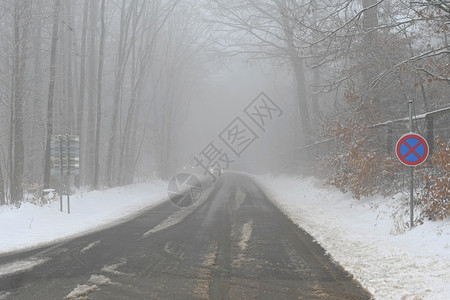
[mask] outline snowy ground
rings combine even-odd
[[[138,184],[109,190],[78,193],[70,198],[70,204],[71,214],[67,213],[66,196],[63,200],[63,212],[60,212],[59,198],[53,203],[42,206],[25,203],[18,209],[14,207],[0,206],[0,255],[9,252],[44,245],[52,242],[98,230],[127,220],[144,209],[164,201],[167,197],[167,182],[156,181],[151,183]]]
[[[327,250],[329,254],[347,270],[354,275],[356,279],[378,299],[450,299],[450,218],[443,222],[427,222],[410,230],[406,228],[405,221],[409,220],[409,215],[407,202],[408,196],[400,194],[388,199],[373,197],[357,200],[311,177],[303,178],[258,176],[257,180],[274,202],[290,219],[308,232]]]
[[[256,176],[262,187],[284,213],[313,236],[329,253],[338,262],[378,299],[450,299],[450,219],[443,222],[427,222],[410,231],[405,224],[409,217],[406,201],[408,196],[399,194],[389,199],[374,197],[356,200],[332,187],[326,186],[312,177],[304,178]],[[59,201],[43,206],[24,204],[20,208],[0,207],[0,254],[41,245],[82,234],[125,221],[145,209],[166,199],[167,183],[160,181],[103,191],[96,191],[77,195],[71,198],[71,215],[67,214],[64,200],[64,213],[59,212]],[[0,273],[12,273],[18,265],[10,266],[6,265],[0,268]],[[29,268],[31,264],[44,263],[40,261],[24,262],[24,268]]]

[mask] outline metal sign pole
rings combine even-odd
[[[59,139],[60,157],[60,195],[60,210],[62,213],[63,209],[63,194],[62,196],[63,188],[63,152],[62,137],[63,136],[59,135]]]
[[[410,169],[410,176],[411,180],[410,185],[410,224],[411,224],[410,228],[412,229],[414,226],[414,197],[413,193],[414,187],[414,167],[409,167]]]
[[[398,141],[396,145],[396,154],[399,161],[410,168],[410,228],[411,230],[414,226],[414,167],[419,165],[425,162],[429,154],[429,146],[427,141],[421,136],[419,134],[413,133],[413,116],[412,118],[413,110],[413,104],[411,100],[409,102],[409,122],[410,132],[402,136]]]
[[[413,193],[414,189],[414,167],[410,166],[410,215],[410,228],[412,229],[414,226],[414,197]],[[412,100],[409,100],[409,115],[410,127],[410,131],[413,132],[412,110]]]
[[[67,144],[67,198],[68,214],[70,214],[70,145],[69,136],[70,135],[66,134]]]

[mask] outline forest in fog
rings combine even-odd
[[[253,97],[271,85],[273,99],[283,103],[284,122],[276,128],[284,134],[268,134],[266,143],[278,144],[276,149],[260,149],[261,157],[271,157],[329,138],[342,138],[347,143],[335,149],[353,154],[350,160],[380,164],[379,160],[371,160],[353,153],[349,145],[357,144],[361,149],[385,137],[367,133],[369,126],[408,117],[408,102],[412,99],[416,115],[449,107],[450,37],[450,2],[446,0],[122,0],[1,0],[0,8],[0,203],[20,203],[24,193],[40,192],[44,188],[58,186],[59,177],[51,175],[50,142],[52,135],[78,135],[80,139],[80,174],[73,178],[73,185],[95,189],[124,185],[151,176],[167,179],[189,162],[189,155],[196,155],[204,145],[190,146],[180,142],[181,131],[186,135],[185,125],[203,119],[231,121],[234,116],[211,115],[193,108],[199,98],[226,106],[229,99],[213,89],[211,83],[230,69],[260,68],[271,74],[258,88],[247,92]],[[445,143],[449,141],[448,116],[434,124],[444,123],[441,134]],[[246,96],[233,102],[238,112],[253,99]],[[337,185],[354,184],[338,174],[334,178]],[[180,151],[190,148],[194,153],[180,155]],[[221,89],[234,90],[231,80],[229,86]]]

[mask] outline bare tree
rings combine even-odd
[[[44,182],[44,187],[49,187],[50,181],[50,160],[51,150],[50,146],[51,136],[53,133],[53,111],[54,95],[56,75],[56,57],[58,33],[60,1],[58,0],[54,0],[54,7],[53,24],[52,35],[51,52],[50,65],[50,73],[48,94],[47,107],[47,121],[46,142],[45,159]]]
[[[100,40],[99,51],[98,76],[97,83],[97,114],[96,121],[95,144],[94,171],[93,186],[94,189],[98,189],[99,183],[99,179],[100,171],[99,173],[100,163],[100,143],[101,131],[102,109],[102,82],[104,55],[104,48],[106,31],[105,16],[105,0],[102,0],[101,3],[101,18],[100,16],[101,24]]]
[[[89,40],[88,71],[87,110],[87,124],[85,152],[84,158],[86,161],[85,172],[86,179],[89,184],[92,184],[93,180],[95,166],[95,144],[96,122],[96,106],[95,104],[98,74],[97,76],[98,57],[97,52],[98,45],[97,40],[97,28],[98,16],[99,0],[90,0],[89,25]]]
[[[220,51],[232,55],[244,54],[249,55],[251,59],[277,59],[287,62],[294,75],[299,115],[303,134],[304,143],[309,144],[313,138],[307,94],[307,85],[305,74],[305,61],[297,47],[296,30],[297,23],[289,17],[292,10],[298,8],[295,1],[280,0],[264,1],[255,0],[251,1],[228,1],[216,0],[207,8],[215,16],[209,20],[212,24],[217,24],[219,35],[216,39]]]
[[[108,186],[112,186],[114,182],[114,173],[116,152],[115,148],[116,144],[116,140],[118,136],[119,112],[126,69],[127,64],[131,48],[129,44],[129,30],[132,14],[132,5],[136,4],[134,0],[127,8],[126,3],[128,1],[122,0],[119,39],[117,47],[114,85],[113,100],[113,106],[112,108],[113,112],[111,120],[111,129],[109,133],[106,166],[106,183]]]
[[[161,32],[172,14],[179,1],[165,4],[163,1],[156,1],[150,9],[147,2],[143,2],[141,7],[135,7],[132,20],[132,40],[135,41],[132,46],[131,53],[131,70],[130,75],[131,83],[130,100],[126,117],[122,138],[120,144],[120,148],[118,160],[118,173],[117,184],[124,184],[132,182],[135,169],[135,158],[137,155],[135,148],[138,114],[142,106],[142,101],[139,101],[142,96],[143,89],[145,86],[145,80],[148,80],[149,73],[153,71],[150,64],[153,57],[156,44],[161,40]],[[138,13],[145,13],[139,18]],[[143,20],[140,25],[139,20]],[[144,20],[151,20],[150,22]]]
[[[25,90],[25,75],[27,59],[27,50],[29,39],[30,5],[30,1],[16,1],[14,8],[14,57],[12,77],[12,98],[11,121],[11,150],[10,159],[12,160],[11,173],[12,174],[10,191],[12,203],[18,204],[22,200],[23,194],[23,179],[24,157],[23,124],[24,121],[23,110]]]
[[[77,133],[79,136],[81,145],[80,146],[80,174],[81,175],[77,176],[76,183],[79,187],[84,181],[84,176],[86,163],[84,158],[85,158],[84,146],[85,142],[85,136],[83,131],[84,127],[85,103],[85,96],[86,74],[86,50],[87,30],[89,7],[89,0],[84,0],[83,17],[80,41],[81,39],[80,60],[80,72],[77,112],[77,119],[76,123],[77,129]]]
[[[124,167],[126,150],[128,151],[129,159],[133,162],[132,147],[132,142],[136,125],[136,112],[140,111],[138,101],[150,67],[150,60],[155,43],[159,42],[159,35],[164,25],[174,9],[180,1],[167,2],[163,1],[154,1],[151,6],[148,2],[134,0],[127,6],[126,1],[122,2],[121,18],[118,48],[116,56],[116,61],[114,87],[111,124],[111,129],[109,133],[108,149],[106,161],[106,182],[109,186],[128,181],[125,177],[133,177],[126,174],[134,172],[134,163],[126,164],[131,167],[128,172]],[[124,129],[120,125],[120,106],[129,104],[125,119]],[[124,85],[126,77],[130,79],[131,87],[128,94],[130,101],[126,103],[123,95],[127,92]]]
[[[74,23],[73,2],[69,0],[66,4],[65,14],[66,21],[64,25],[66,29],[65,58],[65,65],[67,69],[66,73],[65,84],[67,87],[67,93],[66,117],[65,115],[66,122],[65,126],[69,133],[75,134],[76,114],[73,113],[75,110],[76,88],[76,83],[74,73],[74,56],[73,51],[74,37]]]
[[[5,185],[3,177],[3,169],[1,161],[0,164],[0,206],[5,204],[7,203],[6,200]]]
[[[44,21],[42,18],[37,18],[34,22],[35,26],[32,27],[32,54],[33,66],[32,75],[33,77],[32,82],[33,95],[29,98],[32,100],[32,104],[28,105],[30,113],[29,130],[27,139],[31,142],[31,146],[25,148],[25,154],[27,158],[27,162],[26,169],[31,171],[33,179],[37,182],[42,183],[43,179],[43,162],[45,154],[44,146],[42,141],[45,137],[45,107],[42,100],[44,96],[44,86],[43,88],[44,79],[42,75],[43,56],[42,43],[42,32]],[[35,9],[37,14],[42,14],[42,1],[35,1],[36,6]]]
[[[177,169],[178,165],[176,151],[178,147],[179,129],[183,127],[183,123],[190,106],[190,90],[195,84],[202,66],[201,59],[198,55],[204,46],[203,38],[207,32],[202,26],[196,26],[196,16],[185,14],[186,9],[181,10],[171,18],[167,25],[167,29],[159,45],[152,65],[154,65],[153,84],[154,88],[157,92],[157,100],[155,104],[155,112],[153,118],[154,126],[157,133],[155,140],[156,172],[162,178],[169,178]]]
[[[446,80],[436,63],[448,58],[448,46],[445,42],[446,31],[445,11],[441,9],[439,14],[437,6],[428,1],[418,2],[391,1],[362,0],[362,2],[315,0],[301,3],[297,9],[290,9],[288,16],[295,22],[298,32],[295,36],[297,49],[303,53],[312,53],[309,57],[305,56],[306,60],[313,64],[314,68],[321,68],[328,76],[322,78],[321,91],[326,92],[335,90],[338,96],[342,97],[345,90],[353,94],[351,102],[364,112],[368,120],[372,122],[382,119],[392,118],[395,113],[403,115],[405,110],[404,101],[392,101],[396,99],[415,98],[415,88],[420,87],[423,82],[417,82],[417,72],[433,81]],[[421,33],[429,32],[435,36],[432,43],[428,43],[429,49],[421,47],[426,39]],[[315,16],[311,19],[310,12],[314,12]],[[421,94],[426,97],[422,88]],[[434,63],[430,65],[431,57]]]

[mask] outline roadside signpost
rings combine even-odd
[[[410,128],[411,132],[402,136],[397,142],[395,151],[398,159],[402,163],[410,168],[410,228],[414,227],[414,197],[413,193],[414,189],[414,167],[419,165],[423,163],[427,158],[429,154],[429,146],[426,140],[421,136],[412,132],[413,127],[412,120],[412,101],[409,101],[409,106]]]
[[[70,175],[79,175],[79,165],[80,141],[79,136],[66,134],[65,136],[59,135],[51,135],[51,175],[60,175],[60,209],[62,212],[62,204],[63,176],[66,175],[67,201],[68,212],[70,215]]]

